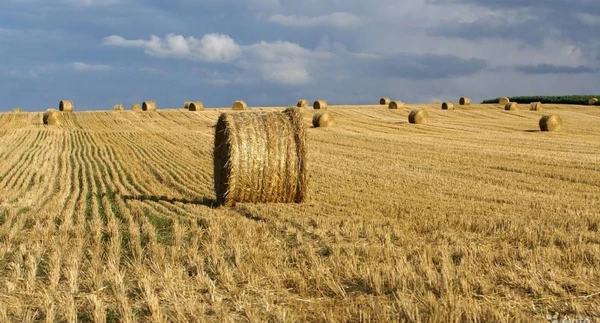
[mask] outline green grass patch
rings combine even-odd
[[[164,216],[158,215],[149,211],[145,211],[144,214],[148,220],[154,227],[156,231],[157,242],[163,244],[170,244],[173,240],[173,220],[169,218]]]

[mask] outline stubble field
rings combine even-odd
[[[443,112],[438,105],[413,105],[393,111],[381,106],[330,107],[337,124],[331,128],[307,128],[310,178],[307,204],[239,204],[234,207],[214,207],[212,152],[215,123],[221,110],[189,111],[172,109],[155,112],[78,112],[65,114],[65,126],[42,126],[42,113],[0,113],[0,321],[172,321],[331,322],[362,321],[508,322],[537,320],[544,323],[547,313],[593,321],[600,319],[600,108],[583,106],[545,105],[545,111],[506,111],[492,103]],[[561,114],[566,128],[558,133],[538,132],[538,118],[547,113]],[[407,114],[416,106],[429,110],[429,124],[408,125]],[[313,110],[306,110],[305,121],[309,125]]]

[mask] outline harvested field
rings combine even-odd
[[[205,109],[203,113],[162,109],[152,113],[80,112],[66,113],[61,127],[43,126],[41,112],[0,113],[0,320],[4,322],[38,321],[277,321],[286,322],[323,321],[544,322],[547,314],[556,312],[574,318],[600,319],[600,111],[597,107],[544,104],[544,114],[560,115],[565,125],[561,132],[539,132],[540,112],[527,109],[507,112],[497,104],[464,106],[449,113],[436,104],[407,105],[403,109],[388,109],[377,106],[327,107],[336,117],[336,128],[306,128],[310,173],[307,202],[299,204],[238,204],[233,207],[216,207],[213,177],[214,127],[221,112],[238,113],[228,109]],[[431,118],[425,127],[407,124],[408,111],[423,107]],[[304,123],[310,125],[313,115],[305,112]]]

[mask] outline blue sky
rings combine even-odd
[[[243,99],[251,106],[289,105],[301,97],[312,101],[323,97],[331,104],[376,103],[382,95],[409,102],[456,100],[465,94],[475,101],[497,96],[600,93],[600,1],[596,0],[364,0],[182,0],[160,1],[122,0],[1,0],[0,11],[0,111],[19,106],[26,111],[40,111],[57,106],[60,99],[73,99],[77,110],[109,109],[121,102],[128,107],[134,102],[155,99],[159,107],[180,107],[184,101],[201,100],[208,106],[230,106],[234,100]]]

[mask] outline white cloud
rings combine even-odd
[[[329,26],[342,29],[356,27],[362,23],[362,19],[358,16],[354,14],[345,12],[336,12],[332,14],[312,17],[308,16],[286,15],[276,14],[271,16],[267,19],[269,22],[289,27],[318,27]]]
[[[232,61],[238,58],[240,54],[240,46],[227,35],[215,33],[205,35],[199,39],[192,37],[185,37],[181,35],[167,34],[164,39],[152,34],[149,40],[136,39],[134,40],[129,40],[117,35],[112,35],[104,38],[103,45],[108,46],[143,48],[146,54],[156,57],[167,58],[167,57],[176,58],[194,59],[209,62],[227,62]]]
[[[75,62],[70,65],[76,70],[79,71],[105,71],[110,70],[113,68],[112,67],[108,65],[98,64],[90,64],[82,62]]]
[[[583,23],[590,26],[600,25],[600,16],[598,15],[594,15],[586,13],[580,13],[576,15],[577,19],[581,21]]]

